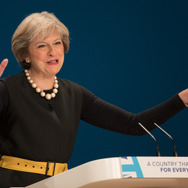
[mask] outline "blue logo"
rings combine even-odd
[[[143,174],[138,161],[136,157],[131,157],[133,162],[133,164],[123,164],[122,167],[123,177],[133,177],[129,174],[127,173],[129,172],[136,172],[137,177],[139,178],[143,178]],[[126,157],[122,157],[125,158],[126,160]]]

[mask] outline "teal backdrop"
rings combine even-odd
[[[33,12],[40,12],[45,10],[53,13],[69,28],[71,41],[69,53],[65,57],[65,61],[62,69],[58,75],[59,77],[71,80],[85,87],[103,99],[133,113],[137,113],[156,105],[168,99],[184,89],[188,87],[188,10],[188,1],[180,0],[83,0],[72,1],[56,0],[8,1],[1,2],[0,22],[1,28],[0,42],[0,59],[9,58],[9,64],[3,76],[4,77],[23,71],[16,61],[11,51],[11,38],[14,31],[23,18]],[[156,147],[154,141],[147,135],[139,137],[125,135],[101,129],[93,126],[81,121],[74,150],[71,158],[69,162],[69,169],[92,160],[103,158],[123,156],[155,156]],[[165,123],[163,127],[174,137],[177,147],[180,156],[188,156],[188,110],[184,108],[181,112]],[[156,137],[163,156],[172,156],[172,142],[158,130],[151,131]]]

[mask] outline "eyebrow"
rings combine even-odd
[[[38,41],[34,44],[36,45],[42,43],[46,43],[44,40],[42,41]],[[60,36],[59,38],[56,39],[52,42],[59,40],[61,40]]]

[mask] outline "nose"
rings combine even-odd
[[[54,56],[55,54],[55,50],[53,46],[49,45],[48,48],[48,55],[50,56]]]

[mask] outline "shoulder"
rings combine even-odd
[[[23,90],[27,87],[28,83],[28,82],[25,75],[23,71],[21,72],[20,73],[16,75],[12,75],[5,78],[1,79],[1,81],[6,87],[9,93],[13,93],[14,94],[16,92],[20,91],[20,89],[24,89]]]
[[[76,90],[79,91],[77,90],[81,91],[82,90],[82,86],[81,86],[78,84],[72,81],[65,79],[58,78],[59,83],[65,91],[65,89],[68,90]]]
[[[74,98],[78,100],[82,100],[83,96],[83,93],[80,85],[74,82],[69,80],[63,79],[58,78],[59,88],[59,92],[63,94],[65,96],[69,98],[74,99]]]
[[[58,78],[59,82],[59,84],[63,87],[61,87],[63,92],[67,91],[69,94],[72,93],[78,93],[82,96],[83,100],[90,100],[92,98],[97,97],[94,94],[84,87],[74,82],[69,80],[63,79]]]
[[[76,87],[82,87],[80,85],[72,81],[65,79],[58,78],[59,82],[65,86]]]
[[[21,80],[24,80],[22,79],[26,76],[25,75],[23,71],[21,72],[20,73],[16,75],[12,75],[2,79],[0,80],[6,84],[10,84],[13,83],[14,84]]]

